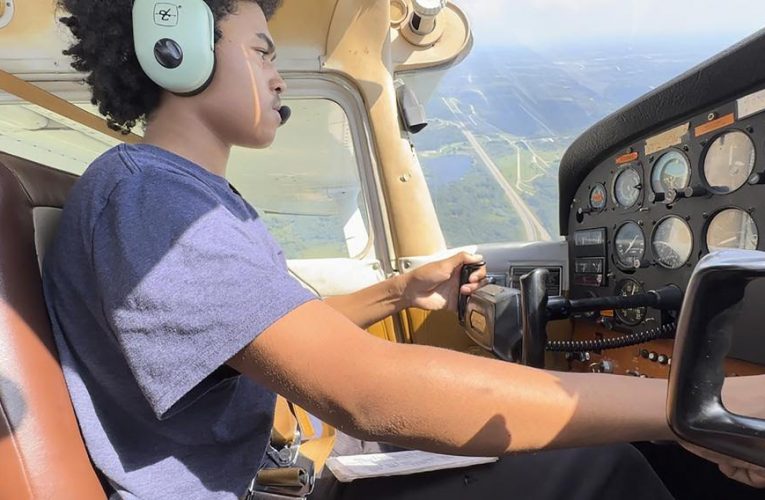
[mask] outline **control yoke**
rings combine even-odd
[[[732,339],[734,322],[741,308],[747,285],[752,281],[765,276],[765,253],[755,251],[732,250],[710,254],[701,260],[691,276],[679,318],[670,376],[667,409],[669,425],[680,438],[703,447],[765,467],[765,420],[742,416],[729,412],[723,404],[721,394],[725,378],[724,364]]]
[[[529,366],[543,368],[547,343],[546,321],[567,318],[575,313],[613,309],[644,307],[678,310],[682,301],[682,290],[672,285],[640,294],[629,296],[618,296],[571,300],[561,297],[548,297],[546,283],[549,272],[543,268],[538,268],[520,278],[520,290],[491,284],[479,288],[468,298],[460,296],[458,304],[459,322],[465,327],[468,334],[478,345],[507,361],[520,362]],[[461,283],[466,283],[471,273],[481,264],[464,266],[461,275]]]

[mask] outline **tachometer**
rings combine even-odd
[[[710,252],[725,249],[737,249],[756,250],[758,245],[758,240],[759,236],[756,224],[750,214],[743,210],[735,208],[730,208],[719,212],[712,220],[707,229],[706,240],[707,246]]]
[[[739,131],[732,131],[719,136],[710,146],[704,160],[704,176],[710,188],[718,194],[730,193],[741,187],[748,179],[754,167],[756,154],[753,142],[746,133]]]
[[[602,184],[596,184],[592,189],[590,193],[590,208],[597,210],[601,210],[606,207],[607,199],[607,192],[605,186]]]
[[[689,162],[685,155],[679,151],[675,150],[671,150],[658,159],[652,171],[651,182],[652,189],[654,193],[665,193],[670,189],[681,190],[688,186],[690,179],[691,171]]]
[[[615,240],[615,250],[617,263],[626,268],[634,269],[639,267],[643,258],[645,250],[645,238],[642,230],[639,225],[634,222],[628,222],[619,227],[616,233]]]
[[[656,227],[653,234],[651,242],[652,249],[658,263],[664,267],[671,269],[676,269],[681,267],[689,260],[693,247],[693,236],[690,228],[684,220],[676,216],[669,216],[661,221]]]
[[[632,207],[638,200],[640,195],[640,191],[642,187],[640,175],[636,169],[632,168],[627,168],[618,174],[614,183],[614,198],[620,206],[627,208]]]
[[[630,326],[634,326],[638,325],[644,321],[647,313],[647,308],[643,307],[641,308],[619,309],[615,310],[615,316],[620,322]],[[632,279],[625,279],[618,284],[616,288],[615,294],[619,296],[630,296],[643,293],[643,287],[636,281]]]

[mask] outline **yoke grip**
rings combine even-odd
[[[545,361],[545,348],[547,341],[546,331],[548,298],[546,288],[546,284],[549,273],[547,269],[538,268],[520,278],[523,344],[522,345],[522,363],[525,365],[544,369]]]
[[[703,258],[694,270],[687,288],[679,318],[669,383],[667,414],[669,425],[680,438],[703,447],[765,467],[765,420],[738,415],[728,411],[723,404],[721,394],[725,379],[724,362],[732,341],[734,321],[742,305],[747,285],[752,281],[765,276],[765,253],[745,250],[731,250],[711,254]]]
[[[471,275],[487,264],[484,260],[479,262],[470,264],[464,264],[460,271],[460,277],[458,291],[458,300],[457,307],[458,319],[461,325],[465,326],[465,316],[467,305],[468,297],[462,294],[459,290],[464,285],[469,283],[469,279]]]

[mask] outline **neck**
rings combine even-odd
[[[160,147],[187,159],[215,174],[224,178],[231,148],[231,145],[225,141],[206,123],[197,115],[189,112],[185,107],[161,105],[153,114],[148,123],[143,139],[144,143]]]

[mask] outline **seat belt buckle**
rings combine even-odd
[[[300,457],[294,466],[287,467],[267,468],[261,468],[251,482],[244,500],[291,499],[304,499],[313,491],[315,484],[315,470],[312,461],[304,457]]]
[[[300,447],[302,440],[302,436],[299,426],[295,431],[294,437],[292,442],[288,442],[282,443],[280,448],[275,447],[273,442],[267,445],[266,455],[279,467],[291,467],[296,464],[300,455],[299,454]]]

